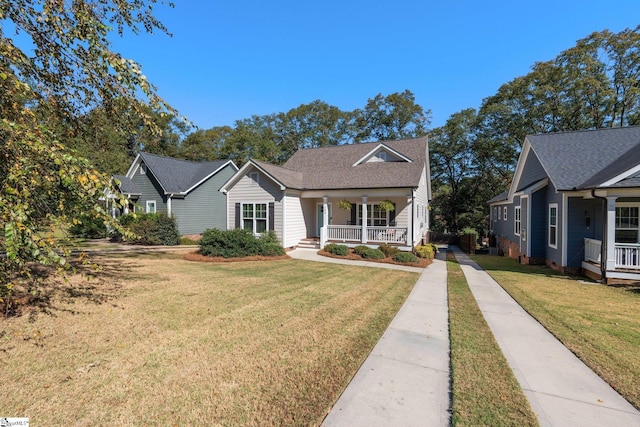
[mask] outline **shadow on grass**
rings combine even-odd
[[[58,312],[80,313],[71,307],[75,301],[80,300],[85,303],[101,304],[109,302],[116,306],[114,302],[122,293],[123,279],[136,277],[135,264],[128,262],[124,263],[117,257],[98,257],[92,258],[85,255],[79,258],[68,259],[70,269],[60,272],[54,266],[34,265],[30,269],[31,279],[19,281],[12,294],[0,303],[0,316],[11,317],[28,314],[31,321],[40,314],[54,315]]]

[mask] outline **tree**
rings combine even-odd
[[[140,122],[157,131],[150,111],[157,111],[161,114],[176,114],[155,92],[155,88],[147,81],[138,64],[112,51],[109,38],[113,33],[122,35],[127,28],[135,33],[142,31],[167,30],[152,14],[156,0],[117,1],[107,0],[78,0],[70,3],[51,0],[0,0],[0,159],[0,218],[4,234],[0,242],[0,251],[7,253],[0,261],[0,300],[8,311],[10,296],[16,288],[32,291],[37,290],[38,278],[32,271],[32,263],[52,264],[64,269],[69,247],[63,240],[54,238],[54,233],[77,221],[81,213],[91,213],[109,223],[110,217],[98,200],[110,187],[110,178],[91,168],[88,162],[61,143],[81,130],[81,119],[85,113],[101,106],[109,120],[125,129],[134,129]]]
[[[470,224],[461,225],[459,219],[461,213],[469,209],[469,200],[463,189],[463,185],[471,183],[468,179],[476,174],[473,147],[475,141],[476,113],[475,109],[466,109],[452,115],[442,127],[434,129],[430,134],[430,152],[433,160],[431,169],[435,188],[443,186],[447,188],[439,191],[441,198],[437,205],[440,209],[440,214],[446,222],[450,230],[457,231]]]
[[[430,110],[425,110],[419,105],[415,103],[415,96],[411,91],[407,90],[401,93],[395,93],[385,96],[380,94],[369,100],[363,110],[354,111],[357,133],[355,138],[356,142],[366,142],[382,140],[389,140],[420,137],[426,135],[426,130],[430,123]]]
[[[320,100],[316,100],[308,104],[303,104],[285,113],[278,114],[277,133],[280,139],[279,145],[282,149],[285,160],[299,149],[323,147],[348,143],[352,138],[352,113],[345,112]]]

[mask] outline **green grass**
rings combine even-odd
[[[477,255],[471,258],[482,267],[526,310],[601,377],[637,408],[640,408],[640,286],[617,287],[586,283],[580,278],[563,276],[545,266],[520,265],[513,260],[502,257]]]
[[[468,286],[464,274],[450,251],[447,255],[449,312],[450,320],[451,361],[452,381],[452,425],[457,426],[538,426],[537,420],[508,364],[494,338]]]
[[[175,254],[155,253],[146,255],[128,254],[105,257],[103,273],[90,281],[76,277],[51,287],[48,313],[0,321],[0,348],[3,366],[2,414],[29,417],[33,425],[310,425],[319,424],[400,308],[418,278],[416,273],[290,260],[225,263],[192,263]]]

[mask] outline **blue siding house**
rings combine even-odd
[[[583,274],[607,282],[619,280],[640,280],[640,126],[530,135],[525,139],[510,189],[490,200],[490,227],[495,238],[494,242],[499,251],[524,263],[545,263],[560,271]]]
[[[165,212],[175,218],[181,235],[200,234],[207,228],[226,229],[227,221],[226,196],[219,191],[223,184],[237,172],[238,168],[231,160],[220,160],[208,162],[194,162],[146,153],[139,153],[126,174],[114,176],[121,192],[126,195],[131,202],[124,212]]]

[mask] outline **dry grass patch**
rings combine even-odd
[[[122,255],[105,258],[112,266],[109,274],[120,273],[117,292],[100,305],[85,298],[56,299],[48,313],[3,320],[0,324],[4,392],[0,398],[3,415],[30,417],[33,425],[161,425],[307,425],[319,423],[360,365],[410,292],[418,276],[414,273],[290,260],[215,264],[183,261],[181,254]]]
[[[544,266],[519,265],[513,259],[491,256],[474,256],[474,260],[481,266],[527,311],[541,323],[592,369],[637,408],[640,408],[640,317],[640,286],[620,287],[605,286],[593,283],[586,283],[579,278],[563,276]]]
[[[521,388],[512,372],[478,306],[468,286],[464,275],[452,252],[447,252],[447,258],[451,353],[452,389],[452,426],[537,426],[538,422]]]

